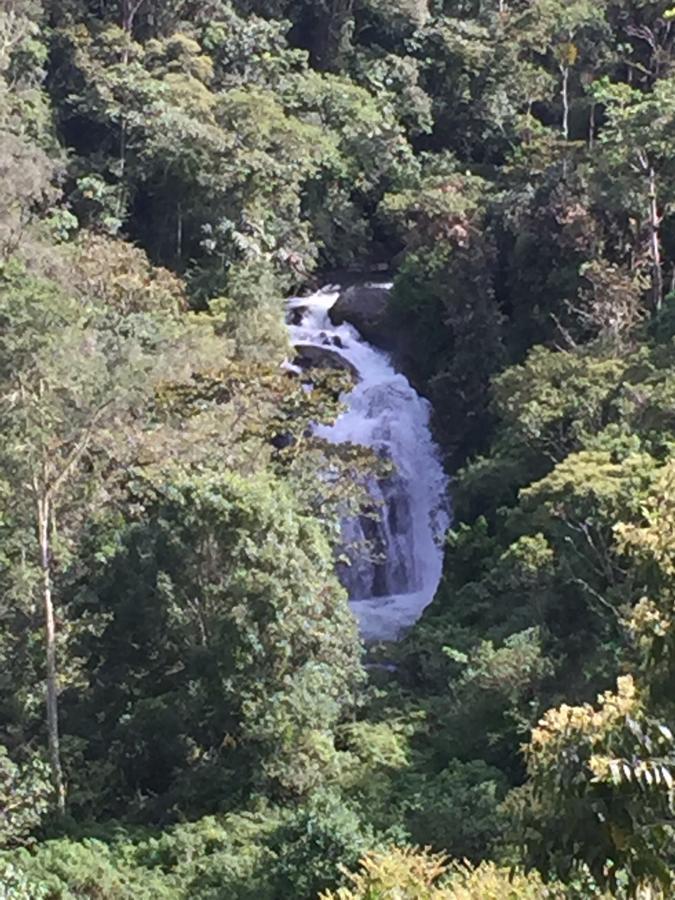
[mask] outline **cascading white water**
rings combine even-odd
[[[388,355],[365,342],[351,324],[332,325],[328,312],[339,296],[339,289],[330,286],[309,297],[292,299],[288,306],[296,324],[288,325],[293,344],[326,347],[347,361],[358,375],[358,383],[344,399],[347,409],[332,426],[318,426],[315,433],[333,443],[348,442],[368,447],[391,460],[395,471],[385,479],[372,479],[369,488],[378,517],[347,521],[342,525],[346,545],[356,547],[368,540],[380,554],[374,561],[367,552],[339,572],[350,595],[350,603],[365,640],[395,640],[419,618],[424,608],[431,602],[441,576],[443,555],[441,541],[449,522],[446,510],[447,481],[429,428],[430,406],[394,368]]]

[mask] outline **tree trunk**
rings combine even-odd
[[[590,107],[589,120],[588,146],[591,151],[594,149],[596,121],[596,103],[592,102]]]
[[[134,20],[136,15],[145,1],[146,0],[123,0],[122,5],[122,28],[128,35],[132,35]]]
[[[120,192],[117,203],[118,217],[122,218],[124,210],[124,204],[123,200],[124,192],[123,184],[126,166],[127,144],[127,132],[126,113],[123,105],[120,127],[119,157],[120,161]],[[133,34],[133,25],[135,16],[143,0],[123,0],[122,9],[122,28],[131,40]],[[128,43],[124,45],[123,56],[123,64],[128,66],[129,58],[129,48]]]
[[[50,540],[49,536],[50,506],[49,497],[43,495],[37,499],[38,528],[45,622],[46,646],[46,696],[48,739],[48,745],[52,782],[56,796],[57,808],[62,816],[65,812],[65,792],[60,754],[58,710],[58,681],[56,651],[56,633],[52,589]]]
[[[663,301],[664,287],[660,233],[661,218],[658,211],[658,201],[656,183],[656,176],[653,166],[650,166],[648,172],[649,196],[649,205],[650,253],[652,261],[652,280],[653,302],[654,311],[658,313],[661,309]]]
[[[126,172],[127,150],[127,125],[125,112],[123,109],[120,125],[119,154],[119,165],[118,184],[117,201],[116,203],[117,215],[120,220],[124,220],[126,209],[126,192],[124,183]]]
[[[564,139],[567,141],[569,137],[569,65],[561,66],[562,81],[561,94],[563,105],[563,110],[562,131]]]
[[[127,126],[125,113],[123,113],[121,122],[120,135],[120,146],[119,153],[121,177],[123,178],[126,166],[127,146]]]

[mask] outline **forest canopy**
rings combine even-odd
[[[2,0],[0,18],[0,898],[11,900],[217,900],[314,900],[671,897],[675,882],[675,6],[642,0]],[[385,270],[393,277],[381,337],[410,381],[432,403],[434,432],[452,482],[453,523],[445,539],[443,576],[432,605],[400,642],[364,649],[340,579],[340,519],[372,509],[362,485],[382,461],[361,448],[330,444],[313,427],[335,422],[352,381],[348,369],[292,370],[284,298],[315,289],[334,272]]]

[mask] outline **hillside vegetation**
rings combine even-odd
[[[3,0],[0,17],[0,899],[5,900],[395,900],[672,897],[675,885],[675,224],[675,8],[652,0]],[[451,473],[454,513],[439,592],[420,622],[398,644],[365,654],[336,571],[341,516],[368,508],[363,476],[381,464],[369,452],[312,437],[311,423],[335,421],[350,373],[322,369],[294,377],[280,366],[289,353],[282,299],[320,284],[323,272],[385,264],[395,272],[387,328],[408,375],[434,406],[434,428]]]

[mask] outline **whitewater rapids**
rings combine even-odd
[[[371,478],[368,488],[380,516],[345,521],[342,528],[346,546],[358,547],[367,540],[379,550],[374,560],[367,554],[353,557],[349,566],[340,568],[340,576],[350,595],[350,605],[358,621],[362,636],[367,642],[399,639],[413,625],[433,598],[442,573],[442,540],[449,523],[447,508],[447,480],[430,429],[430,405],[394,367],[389,355],[366,342],[350,324],[332,325],[328,312],[339,297],[339,288],[329,286],[308,297],[295,298],[288,303],[290,318],[298,324],[288,324],[292,344],[324,347],[346,360],[359,377],[356,385],[343,399],[347,408],[332,426],[316,426],[315,434],[335,444],[347,442],[371,448],[392,461],[395,473],[383,479]]]

